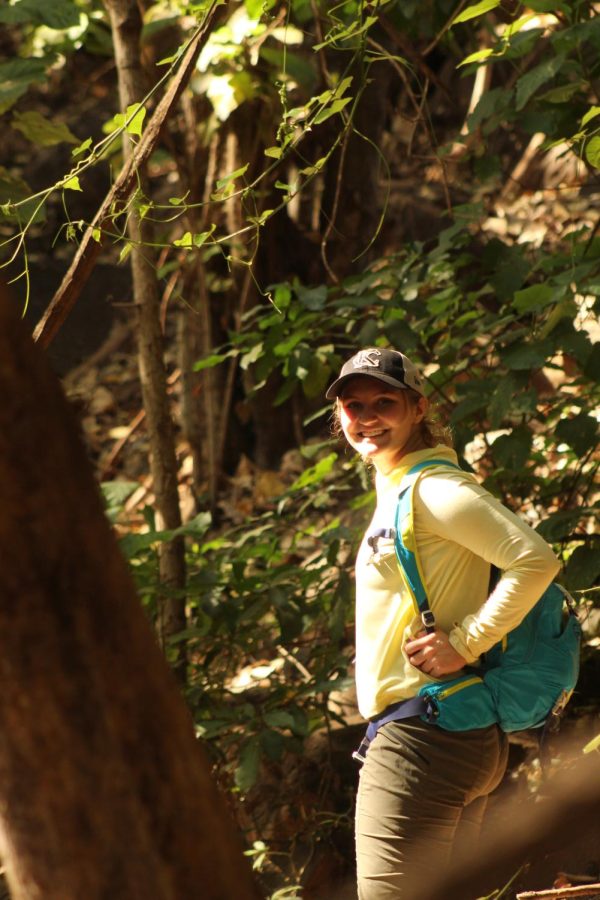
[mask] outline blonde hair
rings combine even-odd
[[[432,448],[441,444],[453,448],[453,441],[451,429],[441,421],[438,408],[430,401],[427,410],[419,425],[422,440],[426,447]],[[340,439],[343,435],[339,411],[341,398],[337,397],[332,410],[332,432]],[[407,389],[402,391],[409,402],[415,406],[419,403],[420,395],[412,389]]]
[[[427,447],[431,448],[441,444],[453,448],[453,443],[452,433],[450,427],[444,424],[440,419],[439,409],[430,401],[426,412],[419,425],[423,441]],[[415,406],[418,404],[420,395],[411,389],[407,389],[406,393],[408,401]]]

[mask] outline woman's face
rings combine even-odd
[[[410,401],[406,391],[394,388],[368,376],[355,376],[347,383],[339,399],[340,422],[345,436],[349,443],[358,453],[372,461],[378,470],[384,474],[390,472],[404,455],[425,446],[418,426],[425,414],[427,401],[421,397],[416,404]]]

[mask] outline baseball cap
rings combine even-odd
[[[339,376],[327,389],[326,398],[331,400],[339,396],[346,382],[358,375],[364,375],[374,378],[399,389],[411,389],[424,396],[424,387],[423,380],[416,366],[401,351],[381,348],[368,348],[355,353],[343,366]]]

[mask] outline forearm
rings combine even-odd
[[[551,549],[542,538],[478,485],[447,483],[442,491],[433,478],[428,482],[424,479],[421,495],[424,506],[422,516],[428,527],[442,538],[454,541],[500,569],[502,576],[492,593],[477,611],[456,622],[449,632],[450,643],[455,650],[469,662],[473,662],[511,630],[516,627],[537,601],[559,569],[559,563]]]

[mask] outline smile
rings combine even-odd
[[[367,431],[360,432],[360,437],[364,439],[375,438],[380,436],[384,434],[386,430],[379,430],[375,431],[365,432]]]

